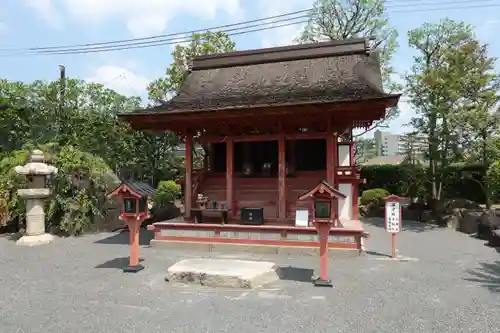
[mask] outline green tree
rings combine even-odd
[[[118,121],[116,113],[139,108],[140,99],[136,97],[125,97],[101,85],[80,80],[69,79],[50,82],[36,81],[32,83],[10,82],[0,79],[0,174],[0,223],[11,221],[23,221],[24,215],[23,203],[17,200],[16,189],[22,185],[22,180],[12,173],[12,167],[24,163],[30,150],[35,147],[40,147],[49,154],[52,161],[60,170],[60,174],[55,178],[56,191],[50,210],[50,223],[60,231],[69,234],[80,234],[94,225],[94,218],[102,214],[102,206],[104,195],[107,189],[103,176],[112,171],[123,177],[141,178],[154,184],[161,179],[171,179],[177,175],[177,160],[173,155],[173,150],[177,143],[177,138],[172,134],[155,135],[132,131],[129,126]],[[86,179],[85,186],[75,186],[74,174],[81,175]]]
[[[385,0],[316,0],[313,6],[308,23],[296,41],[306,43],[333,40],[342,40],[352,38],[368,38],[373,40],[373,49],[377,51],[380,57],[383,85],[387,91],[396,91],[401,89],[400,85],[396,84],[393,79],[394,70],[390,63],[397,47],[397,31],[389,24],[385,9]],[[384,120],[374,122],[372,126],[358,136],[379,127],[386,127],[386,122],[397,117],[400,110],[396,107],[389,110]]]
[[[235,50],[235,44],[226,33],[220,32],[212,32],[208,31],[204,33],[195,33],[191,36],[191,40],[185,45],[177,45],[171,55],[173,60],[171,64],[167,69],[164,77],[151,82],[148,87],[148,92],[149,98],[157,104],[161,104],[169,99],[177,93],[185,78],[188,72],[190,62],[193,57],[233,51]]]
[[[443,180],[445,168],[452,163],[463,159],[465,144],[463,129],[479,119],[473,115],[476,111],[484,113],[487,108],[481,96],[485,96],[479,92],[491,84],[490,80],[491,76],[487,72],[491,70],[492,61],[485,54],[486,49],[479,44],[475,38],[472,27],[465,23],[445,19],[436,24],[425,24],[421,27],[408,33],[410,46],[418,51],[419,55],[414,58],[414,65],[410,73],[406,76],[407,94],[416,112],[416,116],[412,120],[412,124],[418,131],[428,136],[429,148],[429,179],[431,183],[431,199],[434,204],[439,203],[443,196]],[[483,130],[485,125],[479,125]],[[438,207],[434,205],[436,213]],[[478,134],[483,131],[477,130]]]
[[[148,94],[150,99],[156,104],[160,104],[166,102],[178,92],[188,72],[190,62],[194,57],[219,53],[235,51],[235,44],[226,33],[220,32],[212,32],[208,31],[204,33],[194,33],[191,38],[190,42],[184,45],[177,45],[171,55],[173,60],[171,64],[167,69],[164,77],[151,82],[148,87]],[[149,141],[156,142],[161,144],[166,141],[173,141],[172,134],[165,134],[155,138],[151,137]],[[177,168],[179,164],[174,166],[171,162],[169,165],[163,165],[163,167],[171,170]],[[206,155],[207,150],[207,146],[202,146]],[[158,159],[158,163],[163,162]],[[177,163],[181,162],[177,159]],[[154,178],[158,180],[161,178]]]
[[[355,149],[355,165],[359,165],[368,160],[376,156],[377,156],[375,141],[376,140],[372,139],[361,138],[356,142]]]
[[[459,115],[462,126],[458,127],[462,137],[464,149],[469,162],[480,162],[483,166],[484,173],[482,178],[486,177],[486,171],[497,153],[495,143],[495,135],[500,127],[500,113],[498,107],[500,100],[500,75],[495,72],[495,66],[496,58],[489,57],[487,45],[482,45],[476,40],[464,45],[455,52],[449,62],[454,64],[451,75],[458,75],[462,73],[468,73],[460,83],[462,94],[460,103],[463,110]],[[485,193],[487,208],[492,204],[489,199],[490,193],[488,186],[488,182],[485,182]]]

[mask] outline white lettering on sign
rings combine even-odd
[[[386,202],[385,208],[386,216],[386,231],[392,233],[397,233],[401,231],[401,207],[399,202],[395,202],[391,201],[393,202]]]

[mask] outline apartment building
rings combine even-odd
[[[400,135],[378,130],[374,132],[375,148],[377,156],[388,156],[405,155],[410,152],[415,155],[424,154],[428,148],[427,138],[425,136],[418,134],[406,134]]]

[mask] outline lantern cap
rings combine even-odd
[[[396,201],[399,202],[403,199],[402,198],[396,195],[390,194],[392,195],[387,196],[383,198],[386,201],[394,201],[392,202]]]
[[[322,180],[318,185],[311,190],[299,196],[298,199],[299,201],[311,198],[317,195],[318,194],[322,194],[322,195],[326,194],[330,196],[332,198],[341,199],[345,199],[346,197],[345,195],[336,189],[330,184],[326,181]]]
[[[108,197],[111,197],[123,194],[129,194],[137,198],[150,197],[154,195],[156,191],[152,186],[147,183],[139,181],[127,180],[122,180],[121,184],[108,194]]]
[[[46,176],[54,174],[57,174],[58,169],[53,166],[45,164],[44,154],[41,150],[35,149],[30,154],[28,163],[22,166],[16,166],[14,169],[16,173],[20,175],[35,176]]]

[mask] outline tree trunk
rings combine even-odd
[[[483,175],[484,190],[486,209],[491,209],[491,200],[490,191],[486,177],[487,171],[489,164],[488,158],[487,143],[488,136],[487,131],[486,129],[483,129],[481,134],[482,138],[482,153]]]

